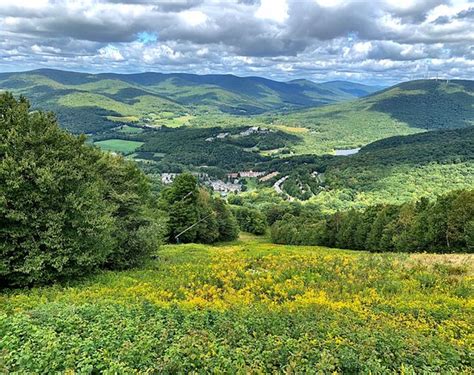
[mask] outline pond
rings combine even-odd
[[[353,149],[343,149],[335,150],[335,155],[338,156],[346,156],[358,153],[360,149],[361,148],[355,148]]]

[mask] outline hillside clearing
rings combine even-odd
[[[123,140],[121,139],[110,139],[102,141],[94,142],[94,144],[99,146],[103,150],[127,154],[134,152],[138,148],[143,144],[143,142]]]

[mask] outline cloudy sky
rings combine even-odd
[[[230,73],[238,75],[255,75],[282,80],[305,78],[317,81],[343,79],[361,82],[387,84],[424,76],[474,79],[474,0],[384,0],[362,1],[330,0],[156,0],[0,0],[0,71],[18,71],[44,67],[93,72],[140,72],[144,71],[210,73]]]

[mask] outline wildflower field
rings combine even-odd
[[[98,373],[187,373],[191,372],[242,373],[394,373],[472,373],[474,360],[473,261],[473,255],[434,255],[374,254],[315,247],[280,246],[248,238],[234,243],[217,246],[194,245],[166,246],[160,249],[155,258],[142,268],[123,272],[106,272],[71,283],[19,291],[5,291],[0,294],[0,373]]]

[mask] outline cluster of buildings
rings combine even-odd
[[[161,182],[166,185],[167,184],[171,184],[177,176],[178,175],[180,174],[176,173],[162,173],[161,176]]]
[[[258,172],[250,170],[251,171],[244,171],[229,173],[227,174],[227,178],[230,180],[235,180],[241,178],[256,178],[265,174],[267,172]]]
[[[254,134],[263,134],[271,132],[271,130],[266,128],[263,128],[258,126],[254,126],[240,132],[238,135],[234,135],[234,137],[243,137],[248,136]],[[223,133],[218,133],[217,135],[206,138],[205,141],[210,142],[214,141],[216,139],[223,139],[228,137],[232,134],[229,132],[221,132]]]
[[[249,135],[257,133],[262,134],[270,132],[270,130],[266,128],[262,128],[258,126],[253,126],[255,127],[251,127],[246,130],[239,133],[240,136],[249,136]]]
[[[195,176],[204,184],[212,188],[216,192],[218,192],[223,195],[226,195],[230,193],[238,193],[242,191],[242,184],[240,180],[242,178],[259,178],[259,182],[265,182],[277,176],[280,172],[262,172],[250,170],[251,171],[242,171],[230,173],[227,174],[227,181],[223,181],[219,179],[211,179],[207,173],[191,173]],[[161,182],[166,185],[171,184],[180,173],[161,173]]]
[[[224,132],[226,133],[220,133],[213,137],[209,137],[204,140],[211,143],[214,139],[223,139],[229,136],[231,134],[228,132]]]
[[[221,180],[210,180],[208,184],[215,192],[219,192],[223,195],[225,195],[229,193],[237,193],[242,191],[242,185],[239,183],[225,182]]]
[[[194,172],[196,173],[191,173],[202,183],[212,188],[215,192],[219,192],[223,195],[230,193],[237,193],[242,191],[242,186],[239,181],[231,182],[225,182],[221,180],[217,179],[211,179],[207,173],[198,173]],[[171,184],[174,180],[180,173],[161,173],[161,182],[166,185]]]

